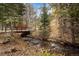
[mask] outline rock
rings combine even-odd
[[[30,41],[32,43],[36,45],[37,44],[42,44],[42,41],[40,40],[34,39]]]
[[[50,45],[51,49],[62,50],[63,48],[61,44],[55,43],[51,43]]]
[[[29,42],[32,43],[34,45],[39,45],[37,44],[41,45],[42,44],[42,40],[37,39],[33,39]]]
[[[27,37],[22,39],[25,41],[30,41],[34,39]]]
[[[1,41],[0,39],[0,44],[5,44],[11,41],[8,39],[2,39]]]

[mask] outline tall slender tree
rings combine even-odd
[[[46,5],[48,4],[43,4],[43,7],[41,9],[42,14],[41,15],[41,21],[40,19],[41,24],[40,28],[41,32],[41,35],[44,40],[46,40],[48,38],[49,34],[49,23],[48,14],[48,10]]]

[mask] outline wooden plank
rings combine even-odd
[[[27,30],[11,30],[13,31],[9,30],[5,31],[6,30],[0,30],[0,34],[3,33],[8,33],[12,32],[15,33],[13,32],[18,33],[26,31],[31,31],[29,29]]]

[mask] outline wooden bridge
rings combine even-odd
[[[0,34],[4,34],[11,33],[11,34],[16,33],[20,33],[21,38],[22,37],[26,37],[26,36],[31,34],[31,31],[34,31],[32,29],[28,29],[26,30],[5,30],[7,31],[3,30],[0,30]]]

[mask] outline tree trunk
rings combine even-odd
[[[72,38],[72,43],[75,44],[75,40],[74,29],[74,24],[72,20],[71,21],[71,30],[72,34],[71,32]]]
[[[4,27],[3,26],[3,21],[2,24],[2,31]]]

